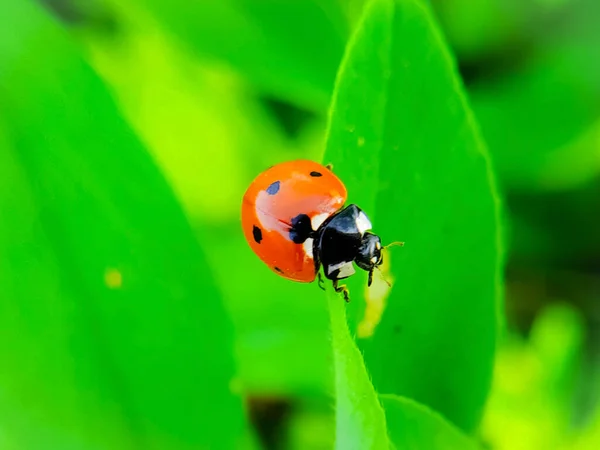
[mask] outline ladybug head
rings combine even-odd
[[[362,238],[355,261],[358,266],[369,273],[368,286],[370,286],[372,282],[372,278],[374,269],[381,265],[383,261],[382,248],[380,237],[370,232],[365,232]]]

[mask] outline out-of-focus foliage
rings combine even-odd
[[[9,437],[18,448],[67,448],[71,445],[107,448],[165,448],[182,441],[192,446],[221,444],[234,447],[244,439],[242,401],[230,388],[234,375],[232,328],[210,268],[166,182],[119,113],[103,84],[55,23],[32,5],[7,1],[5,18],[15,27],[4,41],[0,88],[3,135],[1,159],[2,267],[1,274],[2,358],[2,416],[8,419]],[[200,326],[208,317],[212,326]]]
[[[597,214],[600,191],[600,4],[595,0],[205,0],[6,0],[0,3],[0,202],[0,447],[8,449],[157,449],[228,448],[333,449],[343,416],[376,421],[401,448],[465,448],[478,440],[491,449],[589,450],[600,446],[600,237]],[[377,277],[372,289],[364,288],[364,274],[349,280],[352,302],[346,305],[324,295],[316,285],[296,284],[277,277],[250,252],[239,227],[240,198],[256,174],[274,163],[301,157],[319,160],[325,159],[348,185],[350,198],[366,210],[385,241],[405,240],[406,247],[389,249],[383,271],[393,290]],[[494,212],[482,149],[488,148],[502,203],[506,264],[503,286],[497,286]],[[331,336],[330,311],[342,325],[348,311],[347,372],[340,372],[339,334]],[[349,397],[344,411],[333,406],[354,389],[365,394],[366,404]],[[494,289],[506,294],[494,311]],[[335,110],[327,117],[336,84]],[[443,442],[425,441],[433,435],[444,436]],[[494,353],[497,325],[503,328]],[[366,433],[359,420],[352,432]]]
[[[532,326],[529,339],[525,340],[513,334],[506,335],[503,350],[497,359],[495,385],[483,427],[489,439],[495,443],[494,447],[500,449],[558,448],[571,448],[574,439],[571,435],[569,405],[573,397],[575,382],[578,375],[577,365],[580,361],[583,338],[583,323],[577,312],[567,305],[554,304],[542,310]],[[520,440],[515,440],[513,436],[519,436]]]

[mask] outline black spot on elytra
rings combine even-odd
[[[303,243],[306,239],[310,237],[313,232],[310,218],[305,214],[300,214],[291,219],[291,228],[289,232],[290,239],[295,243],[299,244]]]
[[[311,173],[310,171],[310,176],[313,177],[321,177],[322,175],[323,174],[317,171],[312,171]]]
[[[281,274],[283,274],[283,271],[278,267],[276,266],[275,265],[274,270]]]
[[[280,181],[274,181],[266,190],[266,192],[270,195],[274,195],[279,191],[280,187]]]
[[[262,232],[260,228],[255,225],[253,227],[253,236],[256,243],[260,244],[260,243],[262,239]]]

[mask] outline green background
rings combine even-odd
[[[0,30],[0,448],[9,450],[68,449],[286,449],[373,448],[538,450],[595,449],[600,441],[599,230],[600,198],[600,7],[595,0],[373,0],[93,0],[4,0],[0,5],[4,25]],[[349,199],[367,212],[383,242],[404,241],[406,246],[386,249],[386,262],[368,291],[364,272],[348,280],[352,301],[277,277],[249,250],[240,228],[241,197],[252,179],[268,166],[297,157],[330,163],[349,190]]]

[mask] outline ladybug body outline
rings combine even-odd
[[[329,168],[308,160],[296,160],[282,163],[271,167],[257,176],[247,189],[242,202],[242,228],[247,241],[254,253],[278,275],[299,282],[313,282],[318,275],[321,288],[321,267],[326,278],[332,281],[336,291],[344,294],[344,298],[348,301],[348,289],[337,282],[356,273],[354,265],[368,272],[368,286],[372,283],[373,271],[383,263],[381,239],[371,231],[372,225],[366,214],[355,204],[346,205],[347,193],[345,186]]]

